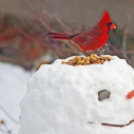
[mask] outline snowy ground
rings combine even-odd
[[[6,63],[0,62],[0,120],[4,120],[6,124],[4,125],[0,125],[0,134],[3,134],[8,132],[6,131],[11,131],[11,134],[17,134],[18,132],[19,127],[18,122],[19,117],[20,119],[20,102],[21,100],[24,96],[26,92],[27,88],[27,82],[30,77],[31,77],[32,73],[26,71],[20,67],[18,66],[13,65]]]

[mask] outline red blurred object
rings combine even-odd
[[[132,99],[130,98],[134,97],[134,90],[132,90],[132,91],[128,93],[127,98],[128,99]]]
[[[62,33],[50,33],[46,35],[46,38],[58,40],[70,40],[75,43],[76,43],[76,44],[80,50],[84,51],[86,53],[87,51],[99,49],[101,47],[107,42],[109,36],[109,32],[111,29],[115,29],[116,27],[114,23],[113,24],[110,18],[109,13],[106,11],[104,11],[103,15],[97,24],[89,31],[84,32],[75,34],[76,35],[70,35]]]

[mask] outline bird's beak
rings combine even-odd
[[[110,26],[110,29],[116,29],[116,26],[113,22]]]

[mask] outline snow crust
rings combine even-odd
[[[100,64],[84,66],[76,66],[62,65],[60,61],[66,61],[69,59],[62,60],[58,59],[51,65],[42,65],[41,67],[29,81],[28,86],[28,90],[26,95],[21,104],[21,108],[22,108],[20,124],[21,124],[21,128],[18,134],[103,134],[130,134],[134,133],[134,123],[128,126],[121,128],[112,127],[106,126],[102,126],[101,123],[122,124],[127,124],[130,120],[134,119],[134,98],[130,99],[127,99],[126,96],[130,91],[134,89],[134,71],[126,62],[126,61],[115,56],[113,58],[110,62],[106,62],[102,65]],[[105,89],[111,92],[110,98],[101,101],[98,100],[98,92]],[[94,122],[92,124],[88,122]]]

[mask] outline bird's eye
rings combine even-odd
[[[108,90],[105,89],[98,92],[98,100],[101,101],[110,97],[110,93],[111,94]]]
[[[111,26],[112,22],[108,23],[107,22],[107,26]]]

